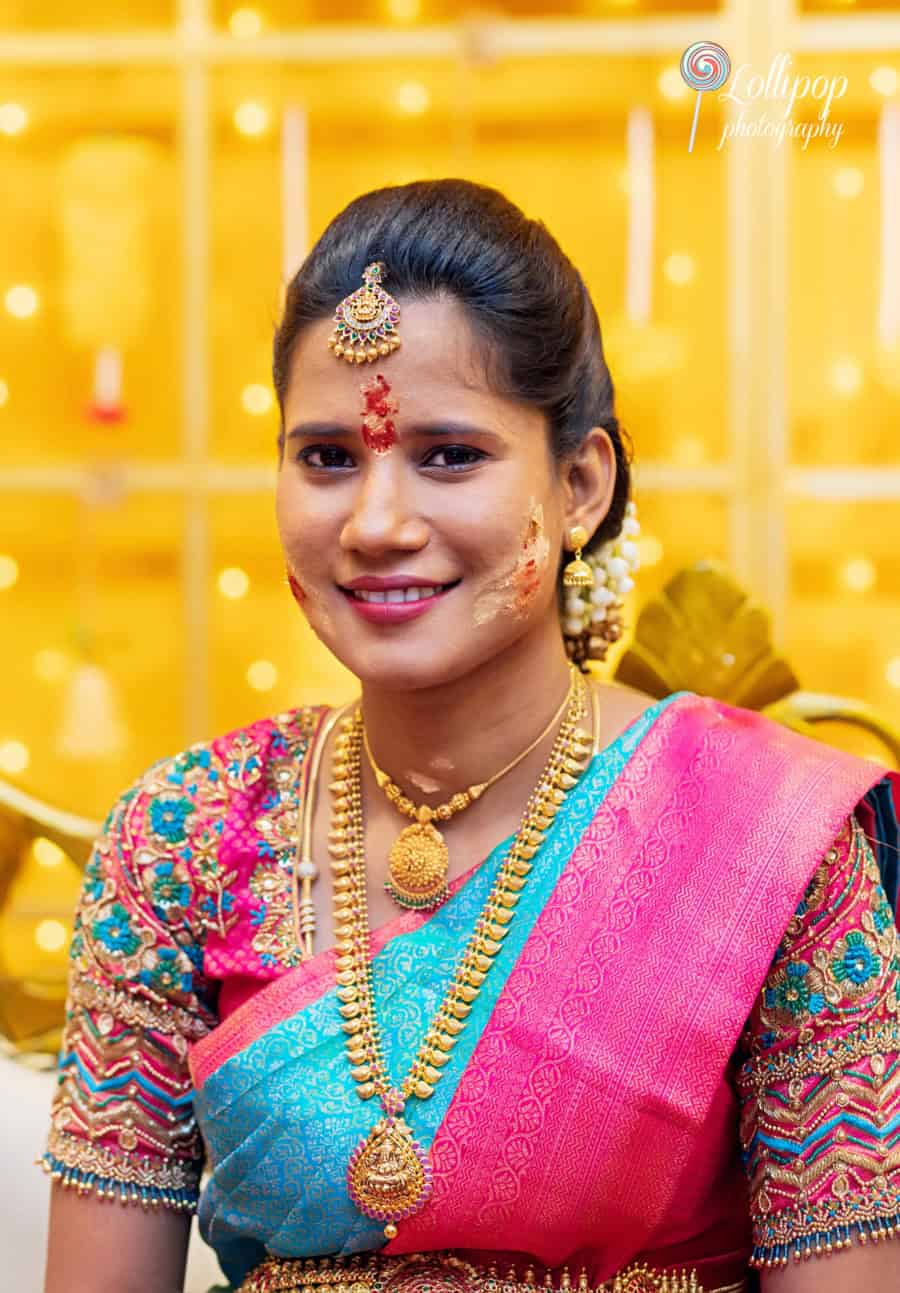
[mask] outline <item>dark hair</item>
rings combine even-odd
[[[615,450],[617,472],[614,495],[608,514],[591,540],[592,549],[620,533],[630,489],[629,454],[614,411],[614,388],[604,356],[597,314],[580,274],[542,223],[529,219],[499,191],[464,180],[447,179],[379,189],[357,198],[331,221],[288,287],[283,316],[274,338],[273,377],[282,412],[296,339],[307,325],[331,316],[339,302],[361,285],[363,268],[375,260],[385,264],[385,288],[400,300],[450,295],[460,302],[474,330],[486,340],[491,382],[512,396],[541,409],[547,418],[553,456],[557,462],[574,452],[592,426],[602,426],[609,434]]]

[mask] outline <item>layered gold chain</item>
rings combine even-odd
[[[351,1072],[361,1100],[379,1097],[385,1115],[357,1148],[348,1169],[348,1188],[360,1211],[386,1222],[385,1235],[391,1239],[396,1233],[396,1221],[419,1211],[430,1193],[430,1162],[402,1117],[407,1098],[430,1098],[506,936],[517,905],[549,827],[585,767],[592,751],[592,736],[578,726],[587,711],[587,685],[579,672],[574,672],[570,700],[543,773],[526,806],[521,826],[501,867],[443,999],[399,1088],[391,1086],[374,1005],[371,963],[361,791],[362,718],[358,710],[343,720],[336,744],[334,778],[330,788],[334,797],[329,846],[333,861],[338,996]]]

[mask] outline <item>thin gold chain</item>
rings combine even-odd
[[[446,820],[467,807],[529,755],[544,740],[560,721],[570,702],[575,682],[576,667],[569,663],[569,685],[560,705],[546,726],[536,738],[504,767],[484,782],[471,785],[464,790],[456,793],[448,801],[432,808],[426,805],[416,805],[408,796],[404,795],[393,779],[377,765],[372,753],[365,724],[362,724],[362,740],[366,755],[379,787],[398,811],[409,817],[429,821],[433,819]]]
[[[517,903],[547,830],[590,756],[593,738],[577,727],[586,710],[584,681],[575,673],[567,710],[541,777],[526,806],[521,825],[500,870],[450,984],[399,1090],[403,1097],[429,1098],[505,937]],[[386,1097],[391,1091],[380,1029],[374,1011],[361,796],[361,712],[344,719],[338,746],[345,773],[339,780],[332,822],[332,850],[335,855],[335,920],[338,945],[338,990],[352,1072],[360,1098]]]

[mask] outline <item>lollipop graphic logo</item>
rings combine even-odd
[[[691,131],[688,151],[692,153],[696,132],[703,93],[720,89],[728,79],[731,73],[731,61],[727,52],[721,45],[707,41],[699,41],[689,46],[682,56],[680,66],[681,75],[688,86],[698,92]]]

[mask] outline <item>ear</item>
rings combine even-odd
[[[615,452],[609,434],[601,427],[593,427],[575,453],[563,462],[562,477],[564,493],[564,523],[566,530],[577,525],[583,526],[589,536],[593,536],[608,512],[612,501],[616,478]]]

